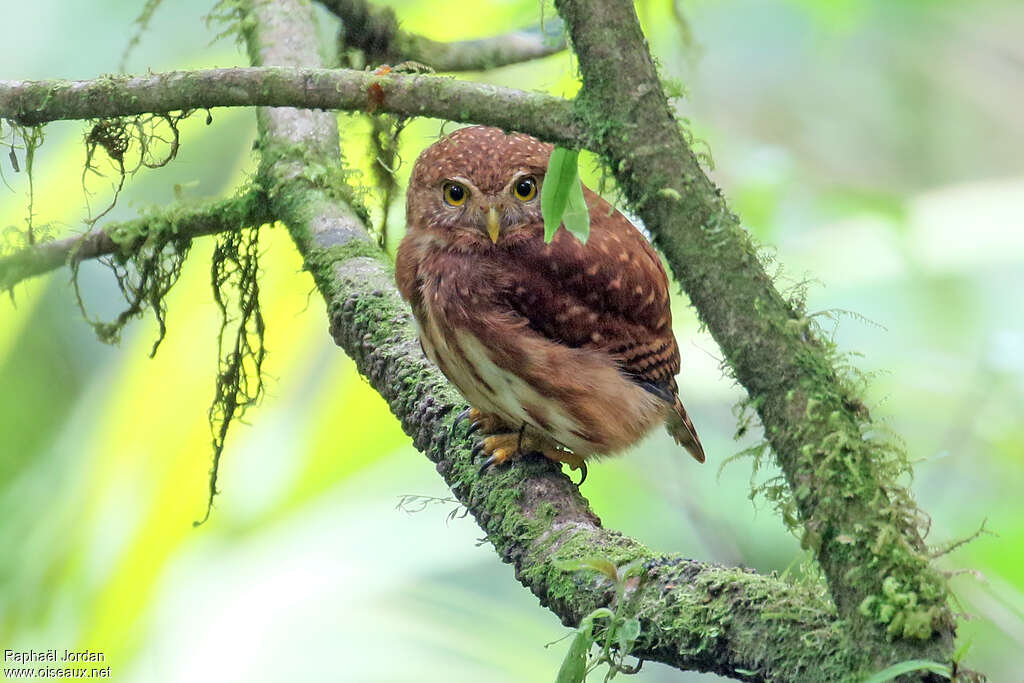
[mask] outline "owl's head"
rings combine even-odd
[[[543,223],[540,206],[540,189],[553,147],[530,136],[517,133],[507,134],[498,128],[475,126],[457,130],[424,150],[414,165],[407,194],[407,224],[409,232],[428,231],[437,239],[469,248],[486,248],[506,241]]]

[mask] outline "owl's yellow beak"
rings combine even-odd
[[[497,243],[500,231],[500,217],[497,209],[492,205],[489,209],[487,216],[487,231],[493,243]]]

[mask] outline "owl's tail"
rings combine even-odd
[[[674,406],[667,416],[666,429],[679,445],[684,446],[694,459],[701,463],[705,462],[705,454],[699,438],[693,425],[679,398],[675,396]]]

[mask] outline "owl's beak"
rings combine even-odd
[[[496,244],[498,240],[500,231],[500,217],[497,208],[491,204],[487,216],[487,231],[493,243]]]

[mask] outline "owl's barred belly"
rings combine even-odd
[[[499,368],[490,358],[486,349],[475,336],[464,330],[456,331],[454,344],[449,344],[444,335],[439,333],[436,325],[426,316],[420,334],[426,354],[442,371],[472,406],[484,412],[497,414],[512,426],[526,422],[543,431],[541,426],[527,412],[525,406],[529,405],[534,412],[543,411],[539,416],[553,428],[546,431],[560,443],[567,446],[573,430],[580,431],[582,426],[560,409],[556,403],[546,399],[514,373]]]
[[[667,406],[616,371],[587,394],[587,406],[605,406],[605,410],[592,411],[581,418],[570,410],[564,401],[545,395],[517,374],[501,367],[494,362],[486,346],[468,330],[458,328],[446,337],[427,313],[421,322],[419,333],[426,354],[441,370],[472,406],[483,412],[498,415],[511,426],[526,424],[582,457],[612,454],[630,445],[664,420]]]

